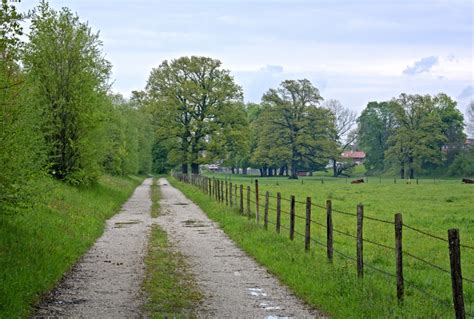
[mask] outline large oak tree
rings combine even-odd
[[[199,164],[209,162],[215,159],[212,153],[218,146],[233,138],[228,136],[234,126],[245,125],[237,118],[245,115],[242,111],[242,94],[241,89],[234,81],[229,71],[221,68],[221,61],[212,58],[192,56],[193,57],[183,57],[170,61],[164,61],[159,67],[152,70],[146,88],[148,102],[152,107],[158,127],[158,134],[162,144],[168,148],[171,161],[175,163],[181,163],[182,173],[186,173],[190,163],[192,174],[199,174]]]

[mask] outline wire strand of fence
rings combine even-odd
[[[393,247],[380,243],[364,238],[363,237],[363,241],[379,247],[393,251],[395,251],[397,250]]]
[[[393,225],[396,224],[392,221],[384,220],[382,219],[370,216],[364,215],[364,219],[366,219],[379,222]]]
[[[314,224],[318,225],[322,227],[327,228],[327,226],[323,224],[312,219],[310,221]]]
[[[319,208],[326,209],[326,206],[319,205],[314,203],[311,203],[311,205]]]
[[[407,225],[404,222],[402,225],[407,228],[411,230],[422,234],[429,237],[445,242],[448,242],[448,240],[444,238],[438,236],[427,232],[411,226]]]
[[[350,216],[357,217],[357,214],[353,213],[346,212],[339,210],[333,208],[332,211],[333,212],[335,212],[341,214]]]
[[[451,273],[450,271],[445,269],[440,266],[430,262],[422,258],[412,254],[406,251],[403,251],[403,255],[409,256],[410,257],[423,263],[432,267],[433,268],[437,269],[442,272],[450,274]]]

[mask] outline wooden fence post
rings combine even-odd
[[[281,223],[281,194],[279,191],[277,194],[276,215],[276,232],[279,233],[280,233]]]
[[[215,177],[213,177],[212,182],[212,197],[215,198],[215,185],[216,185],[215,181]]]
[[[332,210],[332,204],[331,200],[327,200],[326,203],[327,224],[327,256],[329,261],[332,262],[333,260],[333,231]]]
[[[397,287],[397,296],[398,302],[403,302],[404,296],[404,283],[403,270],[403,266],[402,231],[403,222],[402,219],[402,214],[398,213],[395,216],[395,233],[396,265]]]
[[[305,251],[309,251],[310,249],[310,239],[311,233],[310,235],[311,221],[311,197],[307,197],[306,202],[306,216],[305,235]]]
[[[230,206],[232,209],[233,205],[233,186],[231,181],[229,184],[229,200]]]
[[[244,185],[240,184],[240,208],[239,210],[242,215],[243,215],[244,211],[243,198],[243,186]]]
[[[256,201],[255,199],[256,207],[256,211],[255,209],[256,217],[256,221],[258,225],[259,221],[259,192],[258,183],[258,179],[255,179],[255,191]]]
[[[209,178],[207,178],[208,186],[208,195],[212,197],[212,186],[211,179]]]
[[[223,202],[224,200],[224,181],[221,180],[220,183],[220,202]]]
[[[465,317],[464,302],[462,282],[461,260],[460,251],[460,246],[459,229],[449,229],[448,232],[449,250],[451,273],[452,285],[453,299],[455,314],[456,319],[464,319]]]
[[[266,191],[265,198],[264,215],[264,228],[267,229],[268,229],[268,222],[269,204],[269,193],[270,192]]]
[[[364,205],[360,204],[357,207],[357,271],[358,277],[363,277],[363,206]]]
[[[228,188],[228,183],[226,179],[225,184],[225,198],[226,206],[230,205],[229,204],[228,199],[229,199]]]
[[[291,195],[290,208],[290,240],[292,240],[294,239],[295,221],[295,196],[293,195]]]
[[[246,212],[249,219],[250,219],[251,213],[250,202],[251,190],[250,186],[247,186],[247,212]]]
[[[225,199],[225,188],[224,190],[225,186],[224,181],[221,181],[221,202],[223,203]]]

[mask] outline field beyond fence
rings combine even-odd
[[[181,181],[195,186],[215,200],[237,210],[241,215],[253,220],[265,228],[287,236],[293,241],[301,239],[304,250],[318,249],[324,250],[328,262],[333,263],[335,255],[343,259],[353,262],[356,273],[359,278],[376,273],[389,279],[393,286],[399,304],[403,304],[404,299],[411,297],[405,291],[412,289],[432,300],[434,304],[451,309],[456,318],[472,317],[474,286],[474,280],[462,274],[463,266],[472,266],[472,259],[460,257],[465,254],[471,257],[474,246],[467,242],[461,242],[459,229],[453,228],[448,230],[445,236],[403,222],[403,215],[397,212],[391,220],[366,213],[363,204],[354,204],[354,211],[341,210],[334,206],[332,200],[327,199],[324,206],[313,202],[311,196],[301,200],[290,194],[273,193],[259,188],[258,179],[247,185],[232,183],[231,180],[214,178],[198,175],[185,175],[174,173],[174,177]],[[367,236],[374,227],[378,229],[383,228],[384,237],[380,240]],[[429,249],[421,254],[414,243],[421,243]],[[410,241],[406,240],[406,234],[410,234]],[[341,218],[348,219],[344,223],[340,222]],[[366,230],[368,222],[370,227]]]

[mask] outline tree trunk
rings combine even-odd
[[[338,172],[336,159],[332,159],[333,163],[333,177],[338,177]]]
[[[279,168],[279,172],[278,175],[280,176],[284,176],[285,168],[286,167],[282,166]]]
[[[409,177],[410,179],[414,179],[414,172],[413,163],[413,159],[411,156],[409,159]]]
[[[245,168],[242,168],[242,173],[243,175],[247,175],[247,167],[243,167]]]
[[[231,169],[231,174],[235,174],[235,167],[232,166]]]
[[[188,165],[186,164],[182,164],[181,166],[181,170],[182,174],[188,174]]]
[[[405,178],[405,169],[403,165],[402,165],[400,169],[400,178],[403,179]]]
[[[288,166],[285,166],[285,176],[287,176],[288,178],[289,174]]]
[[[290,170],[290,174],[289,179],[298,179],[297,171],[297,167],[296,162],[292,161],[291,164]]]
[[[193,174],[197,174],[195,175],[199,174],[199,164],[195,163],[191,163],[191,173]]]
[[[273,168],[269,168],[268,171],[268,175],[269,177],[273,177]]]
[[[313,176],[313,171],[311,169],[309,172],[309,176]]]

